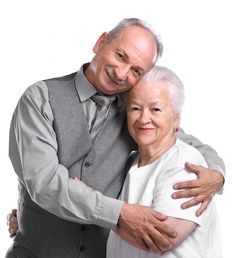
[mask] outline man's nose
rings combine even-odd
[[[124,64],[122,65],[121,65],[115,69],[115,73],[118,80],[123,80],[123,81],[127,80],[130,69],[130,67],[128,65]]]

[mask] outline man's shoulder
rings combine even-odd
[[[23,94],[22,97],[34,98],[42,100],[46,98],[47,100],[48,96],[48,91],[47,86],[45,81],[38,81],[27,88]]]
[[[75,78],[75,77],[77,73],[78,72],[73,72],[73,73],[66,75],[58,77],[51,78],[43,80],[44,82],[49,83],[47,82],[58,81],[68,81],[74,78]]]
[[[52,83],[53,82],[64,82],[68,81],[72,79],[76,76],[77,72],[75,72],[68,75],[57,77],[47,79],[39,81],[31,85],[27,88],[23,94],[23,97],[31,97],[43,100],[47,100],[49,97],[48,88],[48,84]]]

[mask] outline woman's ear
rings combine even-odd
[[[180,123],[180,117],[178,114],[175,120],[174,125],[173,132],[176,133],[179,131]]]
[[[104,32],[98,39],[93,48],[93,52],[96,53],[98,52],[105,42],[107,37],[107,32]]]

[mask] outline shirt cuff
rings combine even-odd
[[[116,230],[117,225],[118,221],[124,201],[118,200],[104,196],[102,196],[102,197],[99,208],[98,207],[98,212],[96,224],[97,225],[104,227],[109,228],[113,230]]]
[[[212,164],[208,164],[208,167],[211,169],[215,170],[219,172],[224,176],[225,172],[224,169],[219,165],[214,163]]]
[[[223,192],[225,181],[225,171],[222,167],[218,165],[213,163],[214,164],[208,164],[208,166],[209,168],[219,172],[223,177],[224,180],[223,185],[218,191],[217,193],[220,194],[224,193]]]

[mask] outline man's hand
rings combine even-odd
[[[184,209],[201,203],[200,208],[196,212],[196,216],[200,216],[208,206],[213,197],[219,189],[223,186],[224,180],[223,176],[218,172],[214,170],[200,166],[197,166],[186,162],[185,167],[189,172],[194,172],[197,176],[197,180],[186,181],[178,183],[173,186],[175,190],[181,190],[183,191],[178,191],[173,194],[172,198],[176,199],[180,198],[184,198],[195,197],[184,203],[180,206]]]
[[[172,244],[170,238],[176,237],[176,233],[174,229],[171,228],[162,222],[168,217],[161,214],[149,207],[138,205],[125,203],[122,208],[121,213],[118,224],[117,233],[126,241],[132,245],[141,249],[146,250],[152,251],[158,253],[168,250],[172,248]]]
[[[12,209],[11,213],[7,215],[7,219],[8,231],[10,233],[10,237],[14,237],[15,236],[18,229],[17,215],[17,211],[16,209]]]

